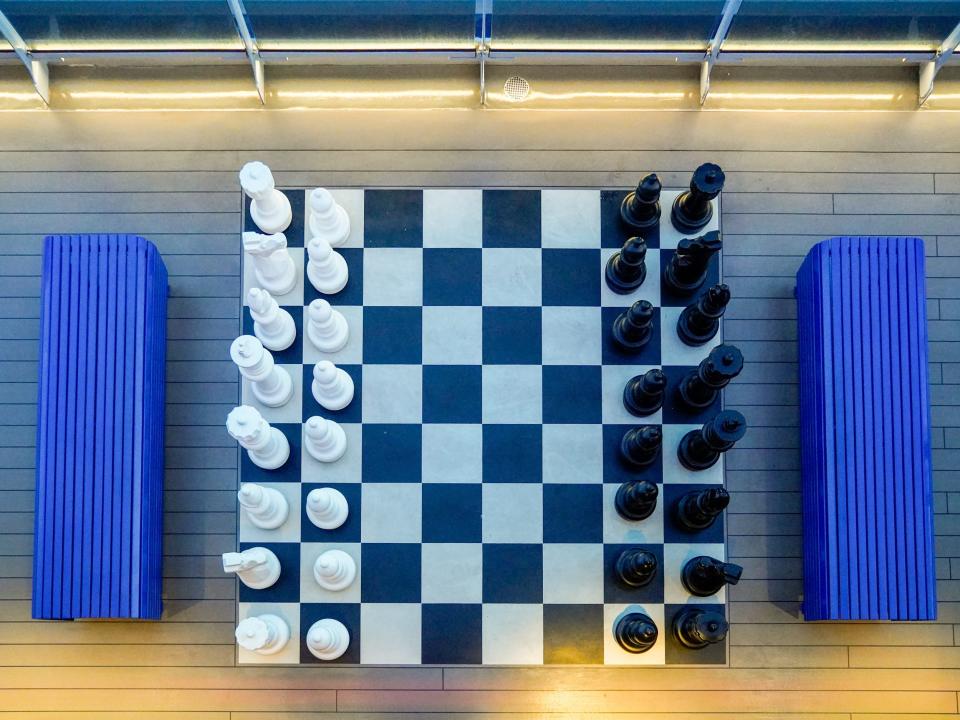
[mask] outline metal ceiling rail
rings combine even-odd
[[[247,57],[251,65],[254,81],[261,103],[265,104],[265,90],[264,65],[245,9],[241,0],[227,0],[237,31],[244,45]]]
[[[921,65],[919,75],[919,105],[923,106],[932,93],[935,79],[939,71],[946,62],[953,57],[955,52],[960,44],[960,22],[957,25],[938,48],[932,60],[929,60]]]
[[[34,57],[27,47],[25,42],[5,15],[0,10],[0,33],[10,44],[15,54],[26,68],[36,91],[45,104],[49,105],[50,100],[49,89],[49,71],[45,62]]]
[[[721,52],[721,47],[729,31],[731,25],[740,7],[742,0],[726,0],[717,29],[709,45],[705,56],[701,64],[700,81],[700,105],[703,106],[710,91],[711,72],[713,66]]]

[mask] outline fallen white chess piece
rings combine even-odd
[[[243,405],[234,408],[227,417],[226,425],[228,432],[248,453],[249,459],[257,466],[267,470],[280,468],[289,459],[290,447],[287,438],[276,428],[271,427],[254,407]]]
[[[289,292],[295,287],[298,277],[295,263],[287,249],[287,238],[281,233],[268,235],[247,231],[242,234],[243,250],[250,256],[254,270],[254,275],[259,285],[275,295],[283,295]]]
[[[280,191],[276,189],[272,173],[266,165],[258,161],[253,161],[245,164],[238,175],[242,189],[251,198],[250,213],[255,223],[263,232],[270,234],[282,232],[289,226],[292,220],[292,211],[289,199]]]
[[[277,352],[287,349],[292,345],[296,337],[296,327],[292,315],[287,311],[281,308],[276,300],[266,290],[259,288],[251,288],[248,293],[248,305],[254,324],[254,334],[268,350]]]
[[[347,241],[350,233],[350,221],[349,216],[345,209],[337,203],[329,191],[323,188],[316,188],[309,194],[307,202],[309,210],[308,227],[309,237],[320,237],[324,239],[333,247],[339,247]]]
[[[283,649],[290,640],[290,629],[286,622],[278,616],[271,614],[263,614],[258,616],[252,616],[239,621],[235,631],[235,636],[239,645],[244,649],[264,655],[274,654]]]
[[[239,552],[233,552],[223,553],[222,557],[223,571],[229,573],[235,573],[246,586],[255,589],[264,589],[273,586],[279,578],[281,571],[281,566],[278,558],[272,551],[264,547],[255,547]]]
[[[309,651],[318,659],[327,661],[336,659],[343,655],[349,646],[350,638],[348,630],[341,622],[328,618],[316,621],[309,629],[306,635],[306,644]]]

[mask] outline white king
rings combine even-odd
[[[271,470],[281,467],[289,459],[290,449],[288,440],[278,429],[271,427],[254,407],[244,405],[234,408],[228,415],[226,425],[228,432],[240,445],[246,449],[251,462],[264,469]]]
[[[242,335],[235,339],[230,348],[231,358],[238,368],[242,376],[249,380],[251,392],[258,401],[267,407],[278,407],[284,405],[291,399],[293,392],[292,378],[286,370],[275,365],[272,355],[263,346],[259,339],[250,335]]]
[[[254,325],[254,334],[262,343],[265,347],[272,351],[277,352],[287,349],[292,345],[296,337],[296,329],[294,320],[290,313],[280,307],[277,301],[265,290],[258,288],[250,288],[247,298],[248,305]]]
[[[242,236],[244,250],[251,258],[257,283],[274,295],[283,295],[289,292],[295,287],[298,278],[295,264],[287,248],[287,240],[283,233],[264,235],[259,233],[247,231]]]
[[[289,199],[275,187],[274,179],[269,168],[261,162],[253,161],[245,164],[239,174],[240,183],[243,190],[251,199],[250,211],[252,219],[263,232],[270,234],[282,232],[291,224],[292,212]]]
[[[329,191],[323,188],[315,188],[308,197],[309,216],[308,221],[309,237],[322,237],[333,247],[339,247],[347,241],[350,233],[350,219],[345,209],[337,203]]]

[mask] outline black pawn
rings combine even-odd
[[[651,339],[653,332],[653,323],[654,313],[652,304],[645,300],[639,300],[617,317],[612,326],[612,336],[617,345],[624,351],[630,353],[639,352]]]
[[[622,458],[627,465],[639,468],[649,466],[654,462],[661,448],[662,442],[662,432],[660,427],[656,425],[646,425],[627,430],[622,437],[620,448]]]
[[[719,330],[719,322],[731,297],[729,287],[725,284],[717,284],[710,288],[682,311],[677,324],[677,333],[683,343],[689,346],[697,346],[705,344],[715,336]]]
[[[696,232],[708,224],[713,216],[713,207],[711,202],[722,190],[725,178],[724,172],[717,164],[705,163],[697,168],[692,177],[689,189],[678,196],[673,205],[671,215],[671,222],[680,233],[688,235]]]
[[[638,237],[632,237],[625,242],[621,250],[613,254],[607,262],[605,273],[606,283],[611,290],[619,294],[627,294],[635,290],[642,285],[646,276],[645,258],[647,249],[645,239]]]
[[[667,380],[663,372],[658,369],[652,369],[644,374],[633,377],[627,383],[624,390],[623,401],[625,408],[632,414],[638,417],[642,417],[652,414],[662,407]]]
[[[615,508],[620,516],[626,520],[637,521],[645,519],[651,515],[656,507],[657,499],[659,492],[657,485],[646,480],[632,480],[624,483],[619,487],[615,497]]]
[[[743,357],[738,348],[732,345],[723,344],[715,347],[696,369],[687,374],[679,383],[679,394],[685,405],[694,410],[708,407],[715,401],[720,390],[724,387],[743,370]]]
[[[658,630],[651,618],[642,613],[632,612],[622,617],[617,623],[614,630],[615,639],[624,650],[630,653],[637,654],[645,652],[655,645],[658,635]]]
[[[712,488],[691,491],[680,497],[675,506],[675,518],[678,524],[687,531],[696,532],[710,527],[728,506],[730,501],[730,494],[721,486]]]
[[[678,447],[678,460],[686,468],[693,471],[704,470],[714,465],[718,460],[721,454],[734,446],[735,442],[742,438],[746,430],[746,421],[742,414],[736,411],[726,410],[719,413],[699,429],[688,432],[681,440]]]
[[[681,645],[691,649],[700,649],[712,644],[721,642],[726,638],[729,626],[727,621],[722,614],[713,610],[687,606],[680,610],[674,617],[672,628],[674,636]]]
[[[659,201],[661,190],[661,182],[656,174],[649,174],[641,180],[635,191],[628,194],[624,199],[621,205],[621,218],[628,227],[639,230],[647,229],[655,226],[659,223],[661,212]]]
[[[704,555],[694,557],[686,562],[681,573],[681,580],[684,587],[691,595],[702,597],[714,595],[727,584],[738,584],[743,570],[741,566],[726,562]]]
[[[686,238],[680,241],[676,251],[663,271],[663,279],[667,288],[680,295],[689,295],[696,291],[704,283],[712,256],[722,249],[722,241],[718,231],[711,231],[698,238],[690,239]]]
[[[630,548],[620,553],[615,562],[614,567],[617,579],[624,585],[631,588],[646,586],[656,576],[658,563],[656,557],[652,552],[639,548]]]

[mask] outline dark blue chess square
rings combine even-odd
[[[303,365],[302,406],[302,415],[303,421],[315,415],[334,420],[340,423],[360,423],[362,416],[362,366],[347,364],[336,366],[348,373],[354,383],[354,395],[352,400],[345,408],[335,411],[328,410],[320,405],[315,399],[312,392],[314,364]],[[294,426],[297,430],[297,441],[299,447],[300,437],[300,426]]]
[[[543,249],[542,254],[542,297],[543,305],[552,306],[600,306],[600,249]]]
[[[518,248],[536,248],[541,246],[541,202],[539,190],[483,190],[483,247]]]
[[[359,603],[305,603],[300,606],[300,662],[312,664],[358,664],[360,660],[361,615]],[[333,619],[343,623],[349,633],[351,641],[347,649],[342,656],[334,660],[329,661],[317,659],[309,650],[306,645],[306,636],[311,626],[316,622],[325,618]]]
[[[300,574],[300,543],[274,543],[258,542],[256,543],[240,543],[240,551],[255,547],[264,547],[272,551],[278,558],[281,568],[281,575],[275,584],[268,588],[262,589],[253,589],[240,582],[239,587],[239,602],[284,603],[299,602]]]
[[[614,341],[611,330],[615,320],[628,308],[624,307],[604,307],[601,311],[602,324],[598,330],[602,337],[602,361],[604,365],[661,365],[661,321],[660,308],[653,307],[653,324],[650,340],[639,352],[633,353],[626,352]]]
[[[659,453],[653,463],[645,468],[637,469],[624,463],[620,449],[622,436],[635,425],[603,425],[603,482],[620,484],[629,480],[644,479],[657,483],[662,482],[663,452]]]
[[[365,306],[363,310],[363,359],[365,364],[420,364],[422,360],[422,307],[377,307]]]
[[[603,541],[603,503],[602,486],[597,484],[544,484],[543,489],[543,539],[545,543],[599,543]]]
[[[389,482],[412,482],[417,483],[421,481],[422,440],[421,433],[421,425],[403,424],[364,424],[362,428],[362,481],[382,483]]]
[[[672,628],[675,616],[684,609],[698,608],[709,611],[717,612],[725,616],[725,605],[708,603],[700,604],[692,602],[688,605],[665,604],[664,609],[664,628],[660,630],[665,637],[665,661],[667,665],[724,665],[727,660],[727,640],[698,649],[687,648],[677,641],[672,632],[663,632],[667,629]]]
[[[283,232],[287,240],[288,247],[305,247],[305,231],[304,227],[305,217],[305,196],[303,190],[289,190],[279,189],[290,201],[292,216],[290,225]],[[263,232],[254,222],[250,214],[250,208],[251,200],[248,196],[244,196],[244,231]]]
[[[483,482],[530,483],[542,483],[542,425],[513,425],[485,424],[482,431]]]
[[[540,364],[542,356],[542,322],[541,309],[537,307],[484,307],[482,311],[482,358],[484,364]]]
[[[609,544],[604,546],[604,602],[621,604],[658,604],[664,602],[663,544]],[[653,553],[657,559],[657,573],[649,583],[641,587],[632,587],[621,582],[616,576],[615,565],[618,558],[622,552],[632,548],[637,548]]]
[[[423,377],[422,418],[424,423],[480,423],[482,418],[481,365],[425,365],[423,369]]]
[[[627,226],[621,221],[620,208],[623,200],[630,191],[624,190],[607,190],[601,192],[601,247],[606,248],[621,248],[629,237],[637,236],[644,237],[648,248],[659,248],[659,225],[653,228],[638,231]],[[666,207],[662,216],[663,221],[669,223],[670,208]]]
[[[555,423],[596,424],[601,422],[601,408],[602,382],[600,366],[577,366],[554,365],[542,367],[543,423]]]
[[[364,247],[423,247],[423,206],[422,191],[405,189],[391,190],[373,190],[367,189],[364,196]]]
[[[421,659],[423,664],[445,665],[456,664],[480,664],[482,660],[482,606],[478,604],[423,604],[421,612]]]
[[[309,260],[308,253],[304,252],[304,305],[308,305],[314,300],[320,298],[325,299],[333,305],[354,306],[359,306],[363,304],[363,250],[359,248],[337,248],[336,251],[344,257],[348,268],[348,280],[346,286],[339,292],[333,295],[322,294],[317,291],[306,276],[306,265]]]
[[[664,542],[669,543],[724,543],[724,520],[725,512],[715,519],[712,525],[700,531],[690,532],[678,524],[675,513],[677,504],[681,497],[689,492],[717,487],[717,485],[705,484],[679,484],[665,483],[662,487],[662,496],[660,501],[664,510]]]
[[[251,461],[247,450],[241,448],[240,471],[240,478],[242,483],[251,482],[259,483],[270,482],[300,482],[301,450],[301,425],[294,423],[271,423],[272,427],[277,429],[287,438],[290,448],[290,454],[285,464],[274,470],[268,470],[258,467]]]
[[[419,603],[421,598],[421,545],[417,543],[362,543],[361,548],[361,565],[363,572],[361,587],[361,601],[373,603]]]
[[[589,665],[602,664],[604,660],[604,650],[603,645],[607,630],[604,626],[603,604],[549,604],[543,606],[543,650],[544,664],[578,664]]]
[[[443,484],[430,483],[422,485],[422,541],[426,543],[481,543],[481,518],[482,512],[481,485],[477,483],[462,484],[458,483]]]
[[[423,304],[435,306],[477,306],[482,304],[482,251],[478,248],[450,249],[440,249],[428,248],[423,251]]]
[[[688,374],[696,370],[696,366],[663,366],[662,369],[668,380],[662,411],[663,422],[670,424],[703,424],[722,410],[721,399],[722,391],[717,393],[717,397],[711,405],[701,409],[692,409],[683,402],[679,389],[681,383]],[[710,344],[703,347],[703,357],[707,356],[714,345]]]
[[[362,508],[361,503],[361,485],[357,483],[322,483],[318,484],[310,483],[303,483],[301,491],[301,542],[357,542],[361,541],[360,521]],[[329,487],[340,491],[347,500],[349,511],[346,521],[340,527],[333,529],[322,529],[313,524],[306,514],[306,498],[310,491],[325,487]]]
[[[688,294],[681,294],[674,292],[668,288],[663,276],[666,270],[672,261],[675,250],[662,250],[660,254],[661,276],[661,306],[673,306],[684,307],[690,304],[702,293],[712,286],[720,282],[720,253],[715,254],[710,260],[705,280],[703,284]]]
[[[303,311],[303,306],[282,306],[283,310],[289,312],[293,319],[296,330],[296,335],[294,341],[289,348],[281,351],[270,351],[276,364],[302,364],[303,360],[303,327],[302,323]],[[242,313],[242,333],[246,335],[254,335],[254,324],[249,307],[244,306]]]
[[[482,595],[484,603],[542,603],[543,571],[542,544],[483,544],[483,591]]]

